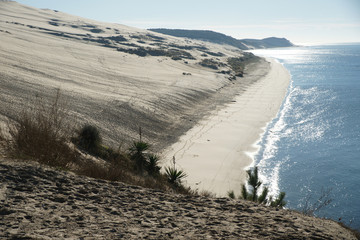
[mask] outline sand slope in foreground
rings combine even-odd
[[[0,213],[1,217],[0,232],[0,238],[13,239],[320,239],[356,239],[352,234],[334,221],[304,216],[296,212],[285,210],[279,210],[255,204],[251,202],[221,198],[216,199],[194,196],[174,195],[114,182],[101,181],[44,168],[37,165],[0,160],[0,180],[2,184],[0,188]]]

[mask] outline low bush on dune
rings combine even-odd
[[[97,128],[91,125],[86,125],[82,128],[81,128],[78,134],[77,143],[78,141],[78,146],[91,153],[97,154],[98,150],[100,147],[102,141],[100,135],[100,134]]]

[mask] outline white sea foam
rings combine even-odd
[[[291,83],[289,87],[288,93],[280,110],[276,118],[268,126],[268,130],[264,133],[263,137],[264,147],[261,156],[260,160],[257,164],[260,170],[259,173],[260,180],[267,186],[269,187],[269,196],[276,196],[279,192],[279,171],[281,167],[282,163],[283,162],[279,161],[271,168],[272,163],[271,159],[275,156],[278,148],[277,144],[284,135],[289,133],[286,130],[287,124],[285,119],[286,115],[292,106],[291,100],[294,90]]]

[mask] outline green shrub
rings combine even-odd
[[[80,129],[78,136],[78,146],[85,150],[86,151],[93,154],[97,154],[99,151],[100,145],[102,140],[101,139],[100,134],[98,130],[95,126],[90,125],[86,125]]]

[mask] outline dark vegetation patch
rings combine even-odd
[[[150,34],[146,34],[146,36],[152,39],[157,41],[161,41],[165,40],[165,38]]]
[[[191,54],[185,51],[177,49],[168,49],[170,50],[164,49],[157,49],[146,47],[138,47],[134,49],[122,48],[117,48],[118,51],[137,55],[143,57],[150,55],[151,56],[163,56],[170,57],[174,60],[189,59],[195,59]]]
[[[96,26],[94,25],[88,24],[84,24],[86,25],[81,25],[81,27],[88,28],[96,28]]]
[[[256,61],[260,58],[251,53],[244,53],[244,56],[235,58],[228,58],[228,60],[227,61],[232,70],[235,72],[235,76],[243,77],[245,66],[250,63]]]
[[[130,37],[134,39],[137,39],[143,41],[151,41],[160,43],[164,41],[162,40],[165,40],[165,38],[157,36],[151,34],[148,34],[144,35],[131,35]]]
[[[108,39],[118,42],[120,42],[126,41],[128,40],[124,37],[120,35],[115,36],[107,37],[105,38]]]
[[[14,24],[17,25],[24,26],[26,25],[21,23],[15,22],[10,22],[6,21],[6,23]]]
[[[11,34],[9,31],[0,30],[0,32],[2,32],[6,33]]]
[[[203,59],[199,64],[204,67],[210,68],[216,70],[220,69],[218,68],[220,67],[224,67],[227,65],[221,62],[219,62],[213,59],[210,59],[206,58],[208,59]]]
[[[203,52],[209,55],[219,57],[225,56],[226,55],[220,52],[214,53],[216,52],[206,51],[204,50]]]
[[[105,32],[101,29],[97,28],[93,28],[89,30],[93,33],[101,33]]]
[[[226,70],[228,71],[225,70],[223,70],[216,73],[225,74],[231,74],[231,70]]]
[[[48,24],[55,26],[59,26],[59,23],[53,21],[49,21]]]
[[[134,47],[139,47],[139,45],[132,43],[127,43],[121,42],[120,44],[125,46]]]
[[[186,50],[191,50],[195,49],[203,51],[205,51],[209,49],[204,46],[187,45],[169,44],[169,45],[170,47]]]

